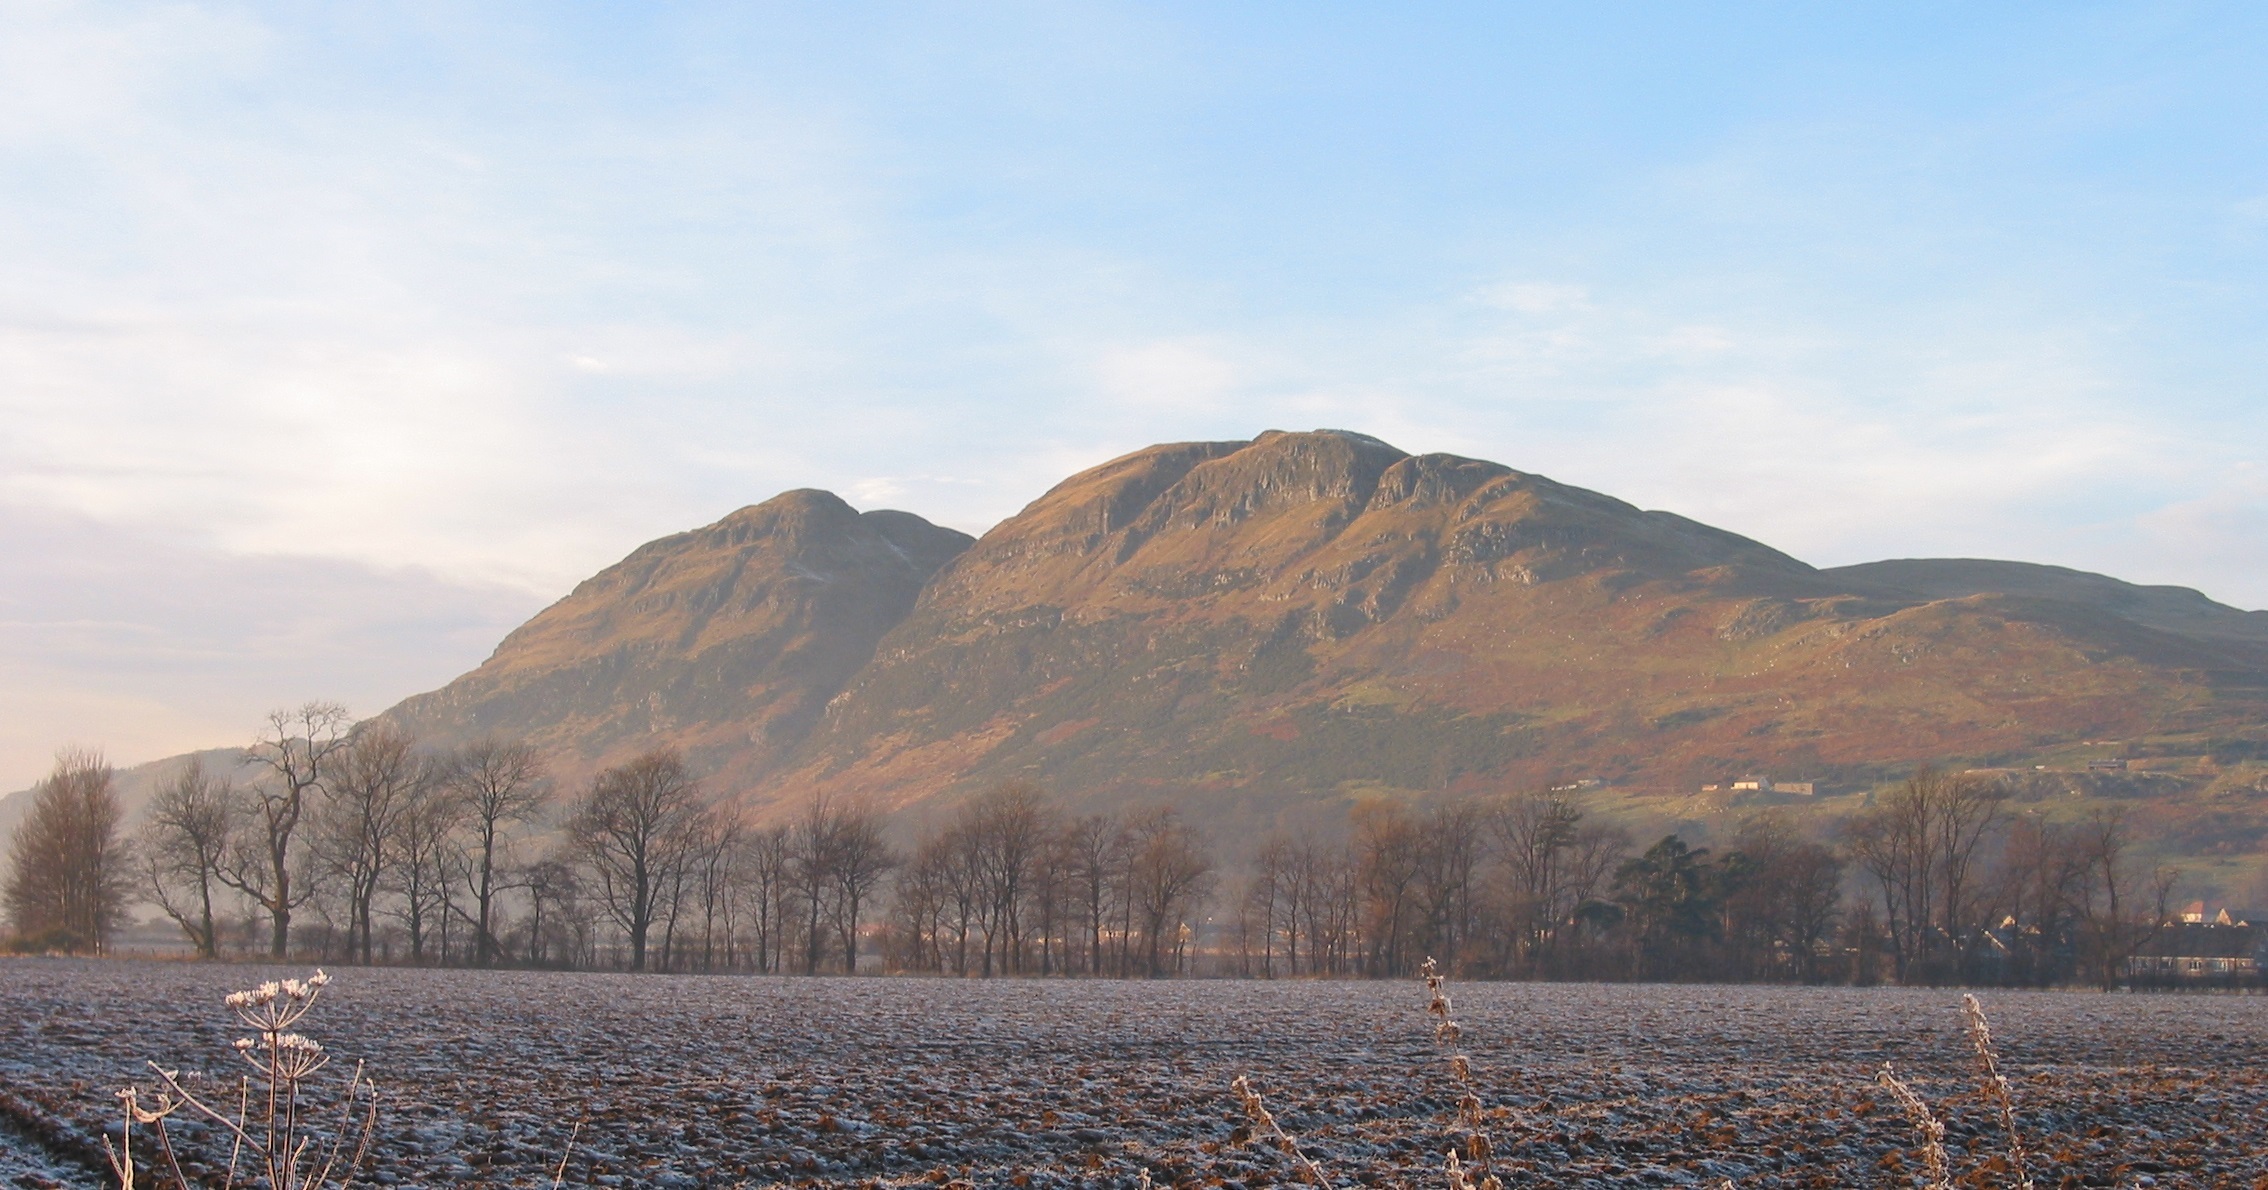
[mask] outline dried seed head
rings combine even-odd
[[[1949,1186],[1947,1156],[1943,1146],[1946,1130],[1918,1094],[1896,1076],[1890,1063],[1885,1062],[1876,1080],[1888,1090],[1906,1112],[1921,1142],[1922,1155],[1932,1190]]]

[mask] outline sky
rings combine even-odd
[[[61,745],[100,746],[122,764],[248,739],[266,709],[324,696],[366,715],[476,665],[507,630],[634,546],[807,485],[980,533],[1077,469],[1152,443],[1330,426],[1497,461],[1745,533],[1820,566],[1919,555],[2051,562],[2268,606],[2268,10],[2244,4],[482,4],[267,5],[0,0],[0,723],[0,789],[29,783]]]

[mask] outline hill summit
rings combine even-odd
[[[793,491],[705,528],[645,545],[512,634],[479,670],[386,713],[438,743],[494,730],[531,739],[553,752],[570,780],[656,742],[681,745],[697,765],[762,804],[799,800],[816,789],[911,807],[1004,779],[1036,779],[1076,806],[1172,799],[1211,820],[1256,823],[1367,795],[1590,780],[1670,787],[1764,772],[1852,782],[1925,760],[1998,762],[2089,738],[2256,733],[2268,705],[2268,613],[2238,611],[2189,592],[2022,563],[1919,559],[1821,571],[1748,538],[1486,461],[1406,453],[1364,434],[1327,430],[1149,447],[1071,477],[976,541],[903,512],[857,512],[827,492]]]

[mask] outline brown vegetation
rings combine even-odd
[[[97,752],[62,751],[50,776],[38,787],[30,810],[9,841],[9,872],[3,898],[16,948],[101,953],[123,920],[132,895],[133,874],[121,833],[123,814],[113,787],[113,771]]]

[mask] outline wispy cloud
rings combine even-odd
[[[78,525],[20,559],[0,705],[28,708],[20,738],[88,739],[66,705],[193,736],[208,705],[151,675],[206,664],[251,707],[316,692],[387,698],[481,652],[467,643],[645,541],[792,487],[819,486],[980,531],[1072,471],[1153,442],[1329,425],[1498,460],[1715,522],[1823,563],[1949,552],[2037,558],[2268,604],[2258,467],[2268,465],[2259,178],[2260,29],[2174,15],[2002,13],[1987,21],[1856,14],[1619,18],[1461,8],[1383,21],[1248,8],[965,12],[838,9],[301,9],[190,3],[91,5],[33,0],[0,17],[0,526]],[[201,611],[111,607],[68,575],[137,551],[212,577]],[[378,608],[403,601],[428,610],[381,631]],[[284,607],[354,607],[329,628]],[[236,592],[301,590],[275,606]]]

